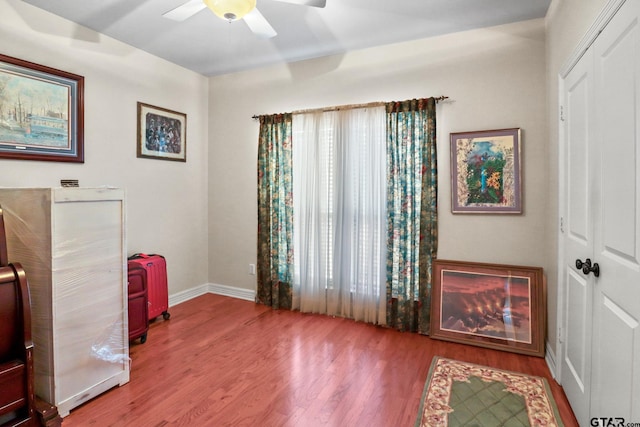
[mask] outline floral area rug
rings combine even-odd
[[[443,427],[466,426],[490,427],[505,426],[512,427],[563,426],[546,379],[438,357],[434,357],[424,390],[415,427]]]

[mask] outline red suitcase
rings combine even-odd
[[[140,253],[129,257],[129,261],[137,264],[146,270],[147,278],[148,310],[148,316],[149,320],[153,320],[161,314],[166,321],[171,317],[168,311],[168,289],[167,280],[166,261],[163,256],[155,254],[144,254]]]
[[[148,308],[147,285],[147,279],[146,270],[136,263],[129,261],[128,264],[128,318],[129,340],[132,341],[140,337],[140,343],[145,343],[147,338],[147,334],[149,327]]]

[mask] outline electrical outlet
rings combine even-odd
[[[255,275],[256,273],[256,268],[255,264],[249,264],[249,274],[251,275]]]

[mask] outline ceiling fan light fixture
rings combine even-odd
[[[219,17],[230,22],[241,19],[243,17],[254,9],[256,5],[256,0],[203,0],[204,4],[210,9]]]

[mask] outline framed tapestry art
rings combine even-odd
[[[84,77],[4,55],[0,55],[0,158],[84,163],[83,123],[84,107]]]
[[[545,333],[546,319],[543,268],[442,260],[433,260],[433,273],[431,336],[433,338],[541,357],[544,357]]]
[[[137,104],[138,118],[137,157],[142,158],[151,158],[186,162],[186,114],[138,102]]]
[[[452,200],[452,213],[505,213],[518,214],[522,213],[521,174],[521,144],[519,128],[486,131],[451,133],[450,138],[451,152]]]

